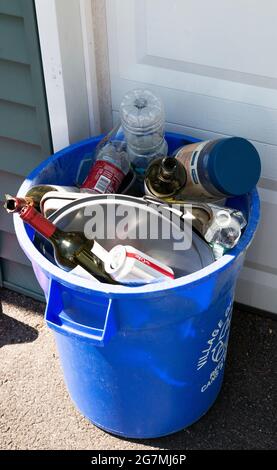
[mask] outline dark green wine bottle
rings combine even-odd
[[[60,267],[68,271],[73,269],[77,266],[80,266],[100,281],[113,284],[119,284],[112,279],[110,275],[105,272],[103,261],[91,251],[94,244],[94,240],[88,240],[83,233],[74,231],[70,232],[66,232],[61,230],[41,214],[32,206],[27,204],[22,208],[22,198],[14,198],[8,196],[9,199],[6,203],[6,207],[9,212],[18,212],[21,219],[31,226],[45,238],[50,241],[54,249],[55,260]]]

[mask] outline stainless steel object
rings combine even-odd
[[[159,205],[164,205],[168,210],[177,214],[185,220],[190,220],[193,226],[213,248],[217,258],[223,255],[225,251],[234,247],[240,239],[242,229],[246,226],[247,223],[242,212],[236,210],[231,208],[219,206],[214,204],[191,201],[184,203],[170,205],[151,196],[144,196],[144,200]]]
[[[174,270],[175,278],[183,276],[199,270],[210,264],[214,261],[214,256],[211,248],[202,238],[192,231],[190,223],[176,216],[172,220],[172,215],[167,211],[160,212],[141,199],[128,196],[114,195],[110,196],[104,195],[91,195],[81,199],[73,201],[54,213],[49,219],[64,230],[74,230],[83,231],[86,224],[91,223],[91,217],[95,225],[103,229],[103,233],[95,237],[99,244],[108,251],[118,244],[130,245],[160,261]],[[122,215],[117,218],[122,222],[118,226],[113,238],[107,238],[105,231],[112,226],[111,216],[114,212]],[[128,218],[128,232],[132,234],[133,238],[126,238],[126,224],[122,223],[123,214],[128,211],[134,214]],[[158,228],[154,238],[148,236],[150,220]],[[40,249],[51,259],[50,249],[46,245]],[[163,231],[168,233],[168,238],[163,238]],[[141,234],[147,237],[142,238]]]

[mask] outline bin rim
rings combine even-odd
[[[14,214],[14,225],[17,238],[21,247],[31,262],[39,266],[46,274],[49,279],[53,278],[70,288],[76,288],[80,290],[93,291],[111,297],[120,297],[123,295],[143,295],[159,293],[182,287],[186,285],[202,282],[216,272],[223,270],[248,248],[258,226],[260,207],[259,197],[256,187],[247,195],[249,199],[249,207],[248,224],[237,245],[226,254],[206,267],[191,274],[172,280],[168,280],[136,287],[131,287],[120,285],[114,285],[103,283],[92,282],[65,271],[52,263],[44,257],[34,245],[29,237],[24,223],[18,214]],[[18,191],[19,196],[25,195],[30,186],[30,182],[49,162],[59,158],[62,154],[66,153],[67,148],[65,148],[46,159],[25,179]],[[93,139],[88,139],[82,143],[89,143]],[[76,147],[80,146],[80,142],[76,144]]]

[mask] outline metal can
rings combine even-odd
[[[174,273],[172,269],[159,261],[131,246],[117,245],[110,251],[106,259],[105,268],[106,272],[115,280],[123,284],[144,284],[169,279],[174,279]]]

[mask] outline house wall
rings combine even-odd
[[[25,176],[47,156],[51,154],[52,148],[40,54],[34,5],[32,0],[0,0],[0,202],[0,282],[2,286],[26,293],[37,298],[43,298],[42,293],[33,273],[32,267],[20,248],[14,233],[13,221],[3,208],[3,201],[5,193],[16,194],[19,187]]]

